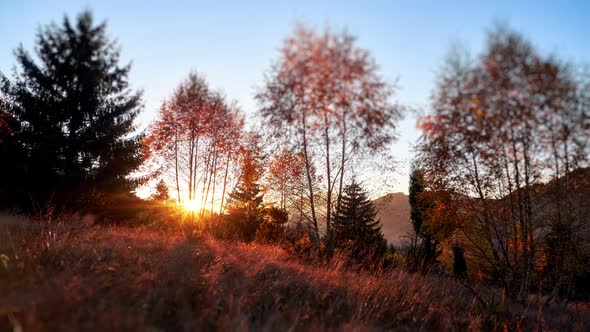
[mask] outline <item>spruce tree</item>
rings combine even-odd
[[[16,135],[19,124],[10,111],[10,105],[7,98],[3,96],[0,88],[0,208],[19,208],[17,197],[23,198],[21,187],[25,172],[25,166],[24,161],[26,157]]]
[[[264,214],[263,203],[263,194],[259,184],[262,168],[261,161],[262,159],[260,146],[258,144],[259,137],[253,134],[251,134],[246,145],[242,151],[241,172],[238,183],[232,192],[230,193],[226,209],[227,213],[226,217],[235,230],[238,236],[245,241],[253,241],[257,230],[263,220]]]
[[[156,189],[155,193],[151,195],[150,199],[157,201],[163,202],[167,202],[170,198],[169,191],[167,186],[164,180],[160,180],[157,184],[155,189]]]
[[[90,12],[83,12],[73,24],[66,16],[61,26],[52,24],[41,29],[37,36],[35,51],[39,62],[21,46],[15,52],[19,68],[12,82],[0,74],[3,83],[0,87],[8,100],[10,116],[19,124],[14,133],[20,152],[10,152],[20,158],[1,157],[2,162],[22,166],[24,173],[16,186],[0,188],[4,194],[12,192],[12,197],[20,197],[26,203],[32,200],[42,203],[51,198],[58,203],[71,206],[85,198],[89,203],[108,194],[130,193],[135,184],[127,176],[140,165],[140,135],[132,135],[135,129],[133,123],[141,108],[141,93],[129,90],[127,77],[130,69],[129,65],[119,66],[119,50],[116,44],[107,38],[105,23],[95,25]],[[2,173],[0,183],[14,175]]]
[[[376,209],[361,186],[353,180],[353,182],[344,188],[340,207],[335,216],[333,227],[334,234],[334,238],[337,247],[351,249],[353,254],[357,258],[363,258],[370,254],[381,254],[385,252],[386,248],[386,242],[381,231],[380,220],[376,219],[377,212]]]

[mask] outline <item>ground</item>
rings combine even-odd
[[[0,225],[0,331],[22,328],[26,331],[80,330],[115,331],[126,330],[172,331],[187,330],[326,330],[473,330],[540,326],[582,330],[590,325],[571,312],[552,315],[550,320],[532,309],[515,315],[482,307],[462,285],[450,278],[409,274],[400,269],[373,273],[345,270],[337,260],[323,264],[305,263],[278,246],[222,241],[180,230],[96,226],[82,222],[66,222],[50,225],[22,221]]]

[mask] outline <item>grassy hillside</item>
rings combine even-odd
[[[590,328],[588,309],[571,309],[555,312],[550,307],[542,311],[532,305],[526,308],[508,304],[494,304],[484,307],[467,288],[450,278],[409,274],[400,269],[369,274],[362,271],[344,270],[342,260],[337,258],[329,262],[302,262],[277,246],[225,242],[181,230],[147,229],[93,226],[90,222],[77,221],[31,224],[21,222],[16,223],[4,222],[0,227],[0,331],[22,328],[26,331],[77,330],[152,330],[342,330],[477,330],[509,327],[583,330]],[[490,290],[477,289],[485,300],[490,298]]]

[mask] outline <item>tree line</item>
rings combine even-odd
[[[323,241],[333,253],[337,244],[351,239],[351,227],[345,226],[346,213],[356,213],[357,204],[370,202],[357,183],[352,183],[354,158],[364,158],[370,153],[383,150],[395,137],[395,124],[403,109],[390,101],[395,89],[378,75],[378,67],[367,51],[355,46],[355,38],[347,33],[335,33],[327,29],[321,33],[300,25],[284,43],[280,59],[267,73],[265,84],[256,93],[265,130],[247,130],[242,110],[222,93],[211,88],[203,76],[196,72],[190,72],[161,106],[153,123],[143,132],[138,132],[134,122],[142,108],[141,93],[133,91],[128,84],[129,65],[119,65],[120,47],[106,37],[106,23],[95,24],[90,12],[84,12],[73,22],[66,16],[61,25],[53,24],[41,28],[36,40],[35,57],[21,46],[15,52],[18,66],[12,78],[2,75],[1,149],[2,156],[0,192],[3,207],[29,211],[50,205],[66,211],[94,212],[109,220],[124,221],[147,206],[133,194],[139,185],[159,180],[153,201],[195,202],[201,209],[192,213],[191,218],[226,235],[252,241],[258,232],[281,233],[289,216],[299,237],[304,236],[316,247]],[[384,241],[371,208],[362,210],[370,217],[362,221],[382,248]],[[349,198],[355,202],[351,211]]]

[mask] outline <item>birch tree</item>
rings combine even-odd
[[[423,133],[418,151],[421,167],[428,170],[430,181],[470,199],[462,207],[464,212],[473,216],[473,221],[462,230],[470,244],[470,254],[489,264],[510,296],[524,301],[531,288],[531,283],[541,252],[544,235],[551,226],[546,213],[542,213],[541,207],[546,196],[541,193],[539,185],[562,177],[574,168],[588,166],[588,119],[577,76],[573,75],[568,66],[551,57],[543,56],[519,34],[500,27],[488,34],[487,48],[475,62],[457,53],[452,54],[441,72],[433,95],[432,112],[420,120]]]
[[[320,222],[325,221],[325,235],[330,235],[333,212],[338,210],[344,181],[353,156],[360,152],[381,150],[395,139],[396,120],[401,117],[402,108],[393,102],[394,86],[386,82],[378,73],[378,66],[367,50],[357,47],[355,37],[345,32],[335,33],[328,29],[320,33],[299,24],[291,36],[285,39],[278,61],[274,64],[266,77],[265,84],[259,91],[256,97],[261,106],[261,114],[266,123],[303,154],[311,219],[316,238],[320,238]],[[319,193],[314,189],[312,169],[322,170],[320,174],[323,184]]]
[[[205,80],[196,73],[191,73],[177,88],[170,99],[164,102],[155,121],[150,127],[144,146],[149,153],[152,167],[165,176],[175,189],[177,202],[180,203],[184,200],[197,201],[202,208],[199,214],[200,219],[205,217],[205,209],[209,210],[212,216],[216,202],[221,201],[219,211],[221,213],[227,191],[227,186],[229,173],[234,171],[237,155],[241,141],[241,134],[244,124],[243,116],[235,104],[229,104],[221,93],[211,90]],[[220,184],[222,185],[221,195],[217,189]]]

